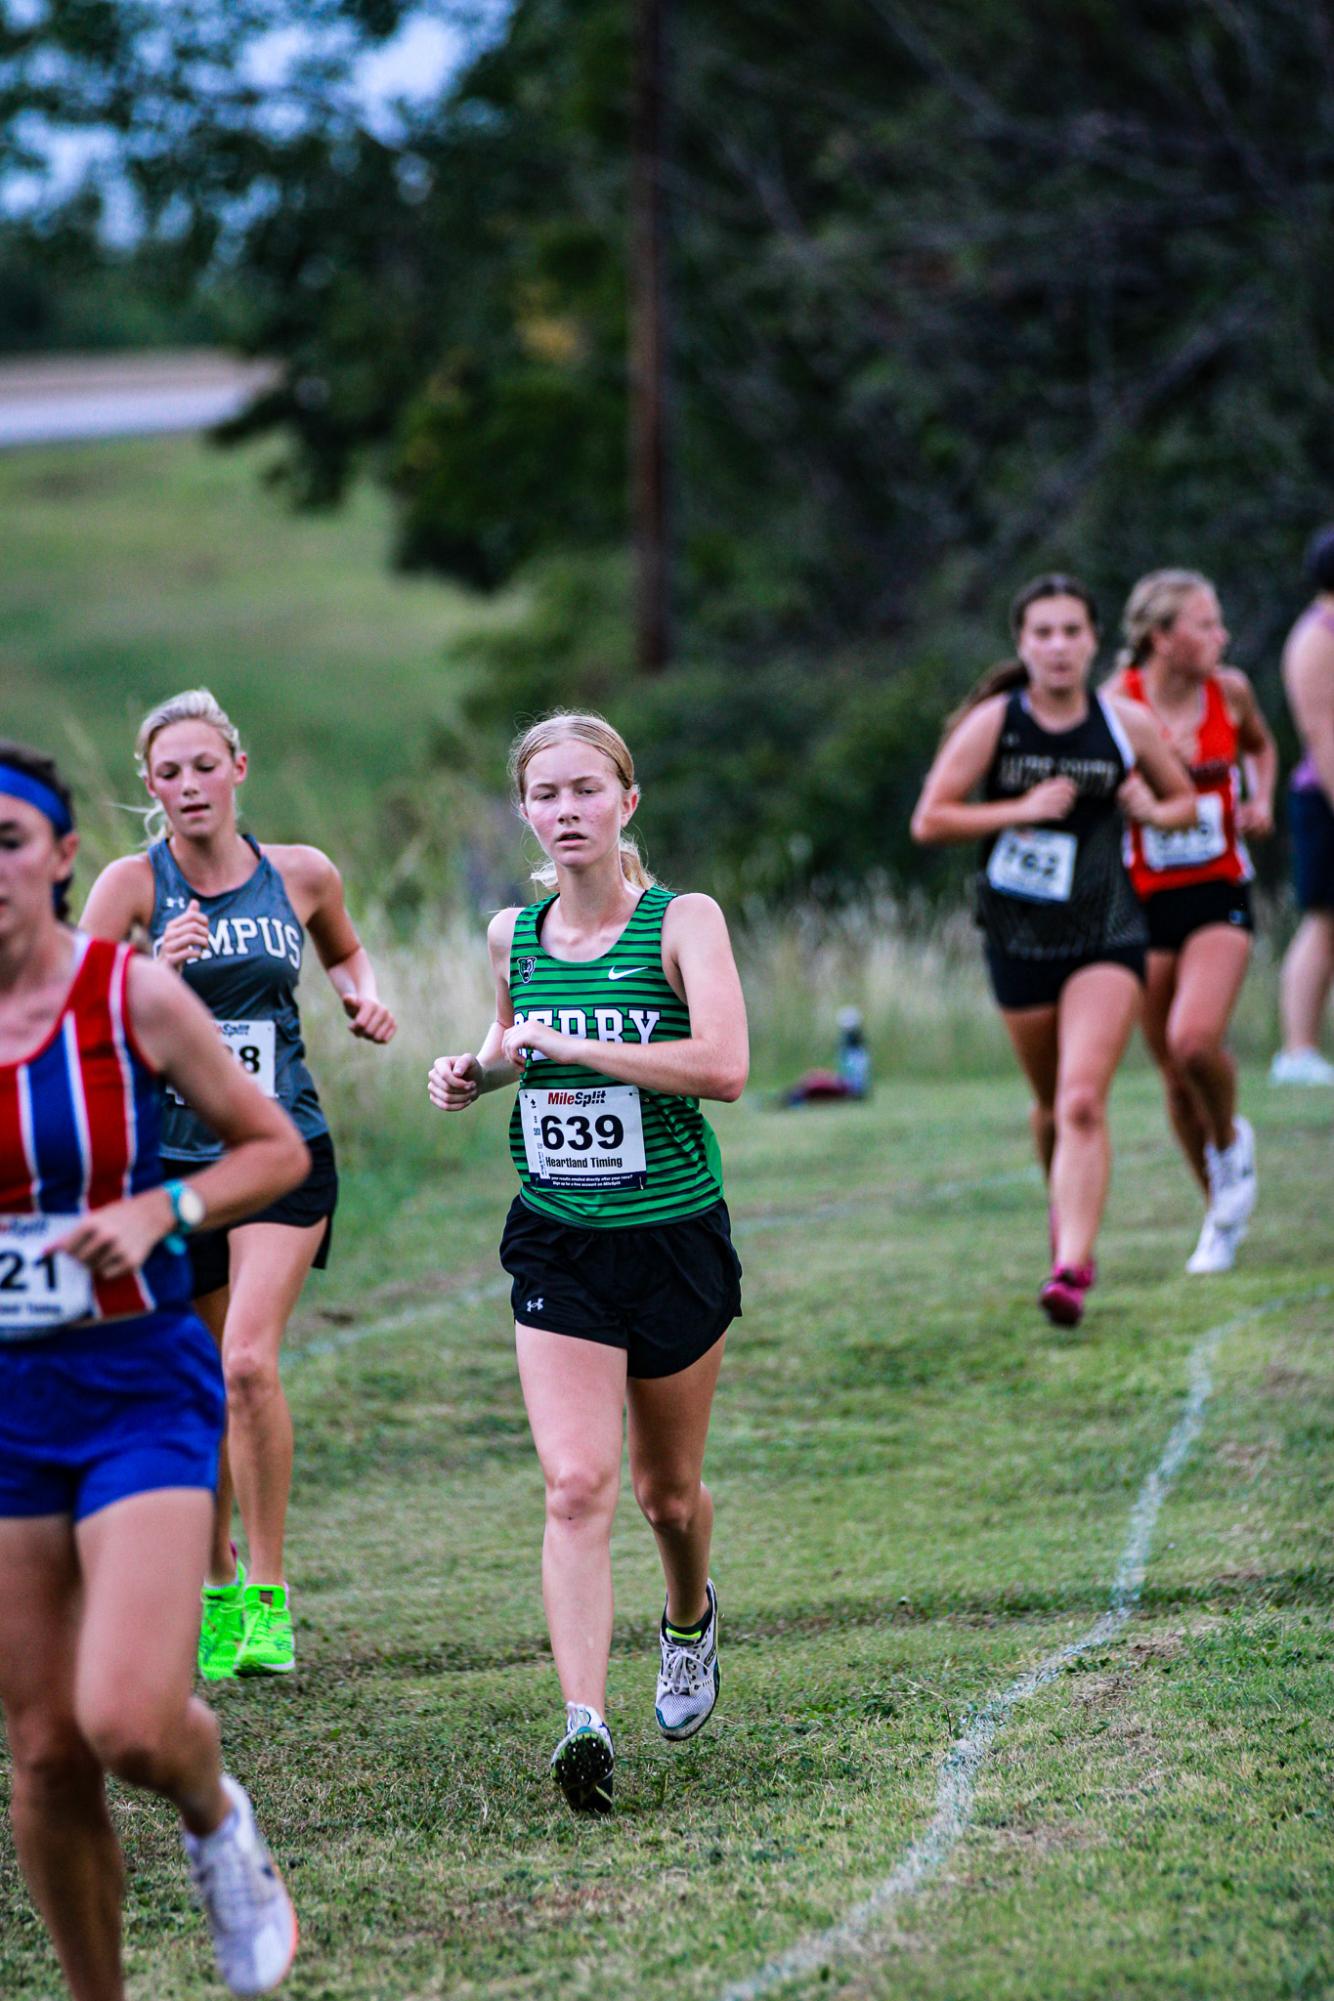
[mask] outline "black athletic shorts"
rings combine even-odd
[[[993,992],[999,1006],[1005,1011],[1054,1006],[1065,984],[1074,974],[1092,965],[1109,964],[1121,966],[1132,972],[1142,984],[1145,978],[1146,947],[1139,945],[1104,949],[1086,954],[1050,959],[1029,958],[1004,953],[987,943],[986,956]]]
[[[1142,900],[1149,931],[1149,950],[1177,954],[1192,934],[1208,926],[1225,925],[1251,934],[1255,930],[1249,882],[1212,881],[1178,888],[1160,890]]]
[[[1334,812],[1321,788],[1290,790],[1288,797],[1289,826],[1291,836],[1295,895],[1299,908],[1305,911],[1334,911]]]
[[[338,1197],[338,1176],[332,1139],[327,1132],[306,1139],[312,1165],[306,1177],[295,1189],[255,1214],[239,1219],[240,1224],[264,1222],[306,1228],[324,1219],[326,1227],[312,1265],[319,1270],[327,1266],[331,1246],[333,1217]],[[195,1299],[229,1284],[230,1275],[228,1236],[237,1223],[210,1230],[202,1230],[186,1240],[192,1267],[192,1289]],[[173,1161],[164,1157],[163,1164],[169,1179],[173,1169],[183,1174],[198,1166],[197,1162]]]
[[[732,1244],[727,1206],[721,1201],[701,1213],[669,1223],[618,1228],[582,1228],[542,1215],[518,1196],[509,1210],[500,1248],[500,1261],[513,1280],[511,1298],[515,1320],[520,1324],[621,1348],[626,1352],[630,1378],[665,1378],[685,1370],[704,1355],[741,1313],[741,1265]]]

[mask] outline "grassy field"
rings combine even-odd
[[[541,1487],[521,1407],[495,1245],[511,1187],[497,1102],[451,1122],[426,1111],[429,1056],[476,1035],[489,1007],[476,922],[385,910],[393,868],[452,838],[460,806],[443,785],[405,818],[404,789],[454,728],[459,681],[439,663],[446,638],[510,610],[384,574],[385,513],[367,491],[335,518],[293,519],[257,479],[262,459],[162,440],[0,456],[8,544],[0,584],[4,728],[50,743],[76,766],[93,861],[132,844],[130,741],[141,709],[175,687],[208,680],[256,743],[250,817],[267,834],[322,839],[345,861],[403,1030],[388,1054],[352,1047],[325,993],[306,1015],[346,1174],[333,1270],[310,1283],[288,1358],[300,1453],[291,1550],[302,1664],[293,1685],[219,1691],[229,1759],[254,1792],[295,1889],[304,1930],[292,2001],[427,2001],[484,1996],[706,2001],[760,1991],[775,1960],[876,1892],[933,1822],[942,1765],[1015,1678],[1090,1631],[1109,1605],[1137,1499],[1181,1412],[1196,1341],[1222,1327],[1202,1435],[1163,1504],[1134,1618],[1012,1709],[981,1766],[966,1834],[922,1887],[776,1993],[869,1997],[1321,1996],[1334,1993],[1334,1660],[1330,1475],[1334,1383],[1329,1102],[1262,1083],[1273,1032],[1273,961],[1263,946],[1237,1022],[1262,1149],[1262,1207],[1235,1276],[1184,1279],[1198,1215],[1140,1055],[1117,1087],[1118,1177],[1089,1321],[1060,1337],[1035,1312],[1046,1225],[1015,1082],[965,919],[909,924],[893,906],[757,917],[741,940],[760,1082],[719,1119],[746,1282],[710,1446],[724,1645],[722,1707],[701,1740],[673,1748],[651,1726],[659,1584],[649,1534],[626,1499],[616,1533],[618,1616],[611,1688],[619,1805],[609,1824],[575,1823],[545,1775],[561,1713],[539,1605]],[[116,1793],[130,1867],[127,1942],[134,2001],[176,2001],[218,1992],[166,1809]],[[779,1113],[774,1087],[830,1052],[836,1007],[853,999],[866,1011],[882,1085],[870,1106]],[[0,1841],[0,1996],[55,1995],[50,1953]],[[501,808],[469,849],[518,854]]]
[[[5,561],[0,567],[0,708],[4,731],[43,744],[70,762],[82,792],[143,803],[131,756],[138,721],[152,704],[186,686],[209,684],[257,751],[246,790],[251,817],[269,838],[324,841],[369,881],[411,834],[385,796],[426,770],[435,744],[455,727],[459,676],[441,661],[447,636],[511,614],[512,600],[484,604],[438,582],[394,577],[386,569],[389,523],[383,497],[365,484],[333,515],[296,516],[263,480],[264,449],[220,453],[194,437],[32,449],[0,455],[0,507],[6,523]],[[136,823],[125,816],[90,823],[96,859],[134,843]]]
[[[711,1444],[723,1641],[722,1704],[704,1737],[670,1747],[651,1725],[659,1582],[648,1532],[625,1498],[615,1536],[618,1606],[609,1709],[618,1740],[617,1811],[607,1823],[576,1822],[551,1790],[545,1764],[561,1718],[537,1590],[542,1493],[520,1403],[494,1246],[510,1189],[496,1101],[460,1121],[399,1114],[412,1171],[350,1175],[333,1270],[310,1285],[289,1353],[300,1452],[291,1556],[302,1658],[290,1686],[227,1685],[217,1695],[230,1762],[253,1790],[297,1895],[304,1930],[292,2001],[443,2001],[443,1997],[720,1997],[876,1889],[932,1819],[940,1764],[980,1706],[1105,1611],[1138,1493],[1183,1406],[1189,1354],[1203,1330],[1225,1325],[1201,1437],[1164,1502],[1136,1616],[1015,1709],[981,1765],[971,1826],[937,1873],[846,1953],[778,1991],[882,1997],[1307,1996],[1334,1993],[1334,1660],[1329,1472],[1334,1376],[1328,1102],[1246,1079],[1261,1146],[1262,1204],[1236,1274],[1209,1281],[1181,1275],[1198,1218],[1149,1077],[1123,1079],[1114,1108],[1119,1163],[1097,1292],[1083,1330],[1058,1335],[1033,1308],[1046,1228],[1014,1081],[893,1082],[865,1107],[779,1113],[757,1092],[719,1116],[746,1283],[746,1313],[731,1337]],[[216,1992],[168,1810],[117,1795],[129,1863],[127,1948],[135,2001],[175,2001]],[[5,1847],[0,1853],[0,1991],[14,2000],[54,1993],[53,1965]]]

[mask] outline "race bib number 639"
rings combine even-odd
[[[641,1105],[638,1089],[630,1085],[581,1088],[522,1089],[519,1094],[520,1117],[529,1176],[534,1187],[594,1192],[613,1189],[643,1189],[647,1181]]]

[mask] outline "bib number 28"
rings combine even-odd
[[[276,1025],[273,1019],[245,1020],[222,1019],[214,1023],[226,1049],[238,1066],[251,1078],[266,1097],[276,1097]],[[169,1088],[169,1094],[176,1103],[185,1103],[180,1094]]]

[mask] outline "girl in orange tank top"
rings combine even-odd
[[[1228,638],[1215,592],[1207,579],[1193,571],[1158,571],[1135,584],[1122,619],[1126,642],[1111,691],[1147,706],[1165,738],[1189,768],[1199,804],[1193,825],[1171,833],[1131,826],[1125,856],[1133,887],[1145,905],[1149,936],[1144,1034],[1163,1077],[1170,1121],[1207,1205],[1201,1234],[1185,1269],[1196,1275],[1230,1270],[1254,1206],[1257,1188],[1252,1127],[1236,1113],[1237,1068],[1224,1040],[1248,965],[1253,931],[1249,887],[1253,871],[1244,838],[1270,832],[1278,755],[1246,675],[1221,663]]]

